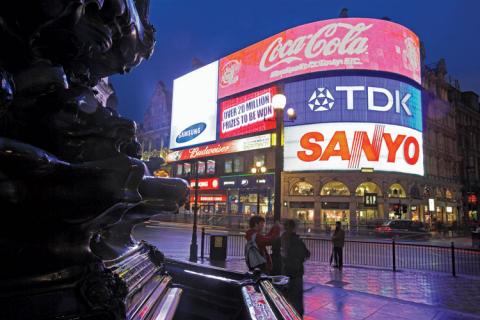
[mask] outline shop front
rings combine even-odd
[[[296,219],[304,223],[313,223],[314,221],[314,202],[312,201],[290,201],[289,204],[289,217],[295,219]]]
[[[327,226],[333,227],[337,221],[341,221],[342,225],[350,226],[350,209],[349,211],[350,203],[348,202],[322,202],[321,207],[321,213],[323,224]]]
[[[242,215],[247,215],[260,214],[264,216],[270,215],[273,210],[273,174],[262,174],[260,175],[249,175],[227,176],[220,177],[219,185],[222,190],[226,192],[227,197],[226,210],[227,214]]]

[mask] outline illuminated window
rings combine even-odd
[[[224,167],[225,174],[226,173],[232,173],[233,171],[233,161],[231,160],[225,160]]]
[[[263,154],[255,154],[254,156],[253,167],[257,165],[257,162],[261,163],[260,164],[260,166],[264,166],[265,164],[265,155]]]
[[[381,189],[378,186],[378,185],[372,182],[363,182],[357,187],[356,192],[355,191],[356,196],[364,196],[365,193],[375,193],[380,196],[382,195]]]
[[[200,175],[204,175],[205,173],[206,168],[205,166],[205,162],[203,161],[199,161],[197,162],[198,168],[198,174]]]
[[[191,164],[189,163],[185,163],[184,166],[184,174],[187,175],[191,173]]]
[[[307,196],[314,195],[314,189],[313,185],[307,182],[301,181],[296,183],[295,183],[292,188],[290,194],[292,195],[296,195]]]
[[[177,167],[176,176],[181,176],[183,173],[183,164],[178,164]]]
[[[322,189],[321,190],[320,194],[326,196],[349,196],[350,192],[348,188],[344,183],[337,181],[331,181],[324,185]]]
[[[206,170],[207,174],[215,174],[215,160],[208,160],[207,163],[207,168]]]
[[[406,193],[404,189],[400,184],[396,183],[393,183],[389,188],[388,193],[388,197],[395,198],[406,198]]]
[[[451,190],[447,189],[446,188],[445,195],[446,199],[450,199],[449,200],[453,199],[453,194]]]
[[[241,157],[239,157],[234,159],[234,164],[233,166],[234,172],[238,173],[239,172],[243,172],[244,170],[244,159]]]

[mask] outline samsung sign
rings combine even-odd
[[[403,126],[422,131],[421,93],[419,89],[406,83],[391,79],[363,76],[343,76],[320,78],[285,84],[285,94],[289,105],[297,111],[297,121],[285,124],[285,126],[293,126],[304,124],[342,122],[363,122],[389,124]]]
[[[170,149],[186,148],[205,143],[216,141],[217,107],[218,60],[174,80],[173,91],[172,112],[170,142]]]
[[[207,126],[205,123],[201,122],[188,127],[179,134],[176,138],[176,142],[179,143],[184,143],[189,141],[195,138],[201,134],[205,129]]]

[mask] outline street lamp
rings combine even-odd
[[[283,126],[284,110],[286,103],[286,99],[285,95],[281,94],[277,94],[272,97],[272,104],[275,112],[276,122],[276,130],[275,159],[274,186],[274,192],[275,196],[274,201],[274,221],[279,221],[281,218],[281,174],[283,170],[283,161],[282,138]]]
[[[194,214],[193,218],[192,235],[190,249],[190,254],[189,261],[194,262],[196,263],[198,259],[198,255],[197,234],[197,227],[198,205],[198,162],[197,162],[193,164],[194,174],[195,183],[194,184],[194,197],[193,214]],[[190,184],[191,186],[191,181]]]
[[[252,167],[251,169],[251,173],[253,174],[257,174],[257,179],[258,177],[258,174],[262,173],[262,174],[266,173],[267,169],[260,160],[255,163],[255,167]],[[261,214],[260,213],[260,189],[258,185],[258,179],[257,180],[256,182],[257,186],[257,215]]]

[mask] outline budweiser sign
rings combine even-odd
[[[171,162],[201,158],[237,152],[247,151],[271,147],[271,134],[264,134],[262,135],[224,142],[200,147],[196,147],[178,151],[175,151],[167,155],[167,161]]]
[[[411,78],[420,83],[420,65],[419,42],[418,38],[413,32],[402,26],[385,20],[354,18],[344,18],[315,22],[290,29],[255,44],[221,59],[219,69],[219,98],[224,97],[282,79],[307,73],[332,70],[357,69],[393,72]]]

